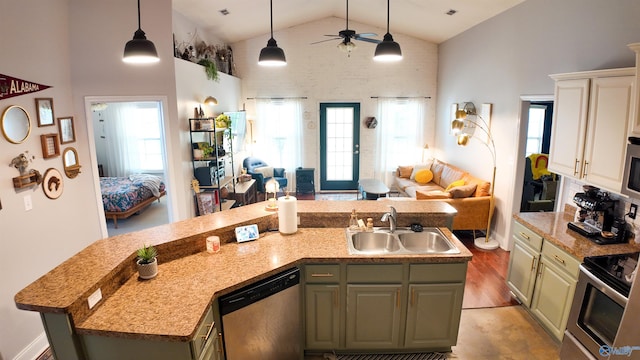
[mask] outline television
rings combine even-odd
[[[232,145],[234,154],[236,152],[244,151],[245,146],[246,124],[246,111],[232,111],[228,112],[223,112],[230,117],[231,121]]]

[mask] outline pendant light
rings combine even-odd
[[[270,8],[271,36],[267,43],[267,46],[262,49],[260,53],[259,58],[258,64],[264,66],[282,66],[286,65],[286,60],[285,55],[283,49],[278,47],[276,41],[273,37],[273,21],[272,0],[270,0]]]
[[[144,31],[142,31],[140,24],[140,0],[138,0],[138,28],[135,32],[132,40],[128,41],[125,46],[123,60],[125,63],[138,64],[146,64],[159,62],[159,58],[154,44],[146,38]]]
[[[402,55],[400,47],[398,43],[394,41],[392,36],[389,32],[389,0],[387,0],[387,31],[383,38],[383,41],[378,44],[376,48],[374,56],[374,60],[384,62],[398,61],[402,59]]]

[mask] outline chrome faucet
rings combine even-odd
[[[397,223],[397,213],[396,209],[392,206],[389,206],[390,210],[388,213],[383,214],[381,221],[389,221],[390,227],[390,232],[393,233],[396,231]]]

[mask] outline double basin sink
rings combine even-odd
[[[348,250],[351,255],[407,255],[430,254],[457,254],[461,252],[456,247],[438,228],[432,227],[424,228],[422,232],[415,232],[407,228],[397,228],[393,233],[387,228],[374,228],[374,232],[361,232],[346,230],[346,235]]]

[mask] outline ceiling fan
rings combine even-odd
[[[350,40],[356,40],[378,44],[381,40],[369,38],[372,36],[378,36],[374,33],[358,33],[354,30],[349,29],[349,17],[348,19],[349,2],[350,1],[346,0],[346,29],[339,31],[337,35],[325,35],[332,38],[311,43],[312,44],[316,44],[325,42],[330,41],[342,39],[338,46],[342,50],[349,52],[357,46]]]

